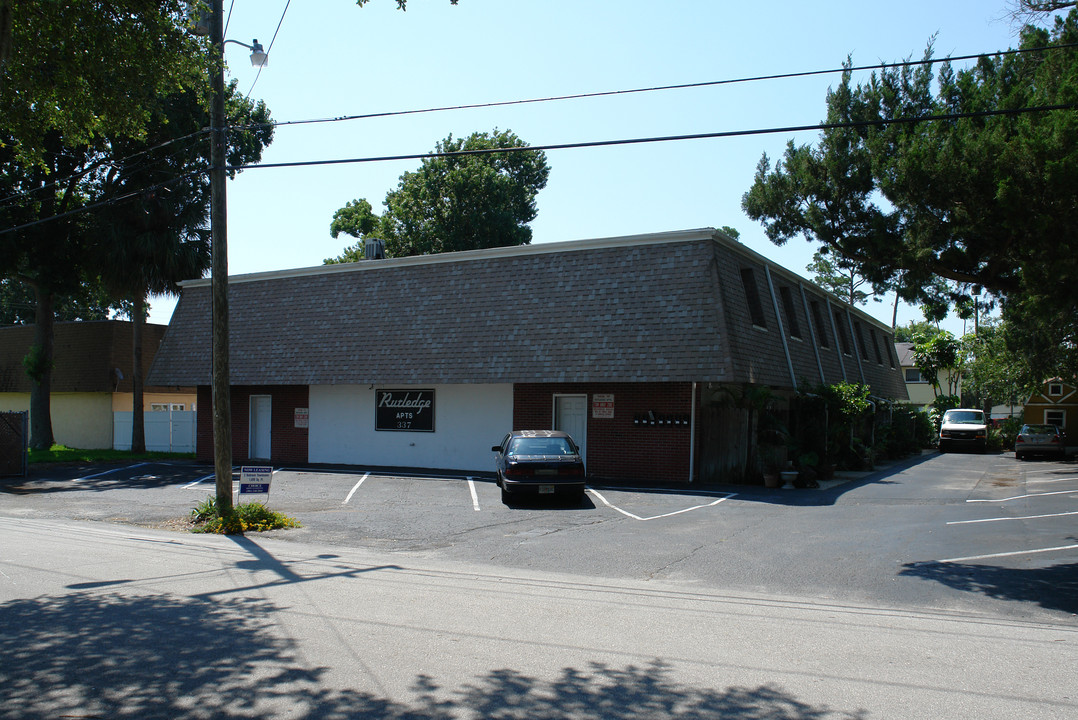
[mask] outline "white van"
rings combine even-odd
[[[984,452],[987,446],[987,422],[985,414],[982,410],[961,408],[947,410],[943,415],[939,437],[938,448],[940,453],[959,448],[968,448]]]

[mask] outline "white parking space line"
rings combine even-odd
[[[197,479],[190,483],[182,487],[181,489],[189,489],[194,487],[211,478],[215,478],[215,474],[211,474]]]
[[[216,474],[214,473],[202,477],[195,480],[188,484],[181,487],[181,489],[190,489],[195,487],[207,480],[216,478]],[[234,472],[237,466],[233,466],[232,469]],[[236,485],[236,481],[233,481],[233,484]]]
[[[467,477],[467,481],[469,486],[473,504],[474,511],[480,511],[480,507],[478,497],[473,478],[471,477]]]
[[[149,462],[144,462],[133,465],[115,468],[92,475],[72,479],[73,482],[77,482],[82,480],[86,480],[95,478],[124,470],[127,470],[149,465]]]
[[[370,472],[366,472],[352,488],[346,497],[342,504],[347,504],[355,493],[363,483],[370,475]]]
[[[588,487],[587,491],[594,495],[606,506],[633,519],[640,521],[646,521],[664,518],[697,510],[714,506],[736,495],[735,493],[728,493],[712,502],[707,504],[698,505],[691,507],[659,515],[646,517],[642,517],[629,512],[611,503],[601,493]]]
[[[1078,490],[1066,490],[1062,491],[1055,491],[1039,493],[1033,493],[1015,496],[999,499],[967,499],[966,503],[998,503],[1034,497],[1039,497],[1063,494],[1078,494]]]
[[[979,519],[975,520],[954,521],[950,521],[945,524],[949,525],[957,525],[995,522],[1011,520],[1027,520],[1078,515],[1078,511],[1026,516],[1000,517]]]
[[[1031,554],[1035,554],[1078,549],[1078,544],[1029,550],[998,553],[945,559],[938,561],[941,563],[956,563],[974,560],[987,559]]]
[[[1054,483],[1059,482],[1074,481],[1078,480],[1078,476],[1074,477],[1053,478],[1047,479],[1027,478],[1026,483]]]

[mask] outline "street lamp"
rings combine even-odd
[[[251,45],[235,40],[228,39],[223,41],[223,44],[232,43],[240,45],[252,51],[250,57],[252,66],[257,67],[264,67],[268,65],[268,55],[264,50],[262,45],[254,38]]]
[[[214,53],[211,87],[212,96],[210,117],[211,131],[210,173],[211,193],[210,223],[211,227],[211,289],[212,317],[211,324],[212,370],[211,379],[216,497],[218,514],[225,514],[232,510],[232,445],[229,355],[229,321],[228,298],[226,166],[227,139],[225,120],[224,46],[229,41],[251,49],[251,65],[261,67],[267,65],[268,57],[256,39],[251,45],[223,38],[223,0],[212,0],[210,23],[210,38]]]

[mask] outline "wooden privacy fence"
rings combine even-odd
[[[28,457],[28,412],[0,412],[0,476],[18,475],[23,476],[27,475]]]

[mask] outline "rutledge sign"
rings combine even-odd
[[[375,429],[379,431],[395,431],[434,432],[434,390],[377,390],[375,401]]]

